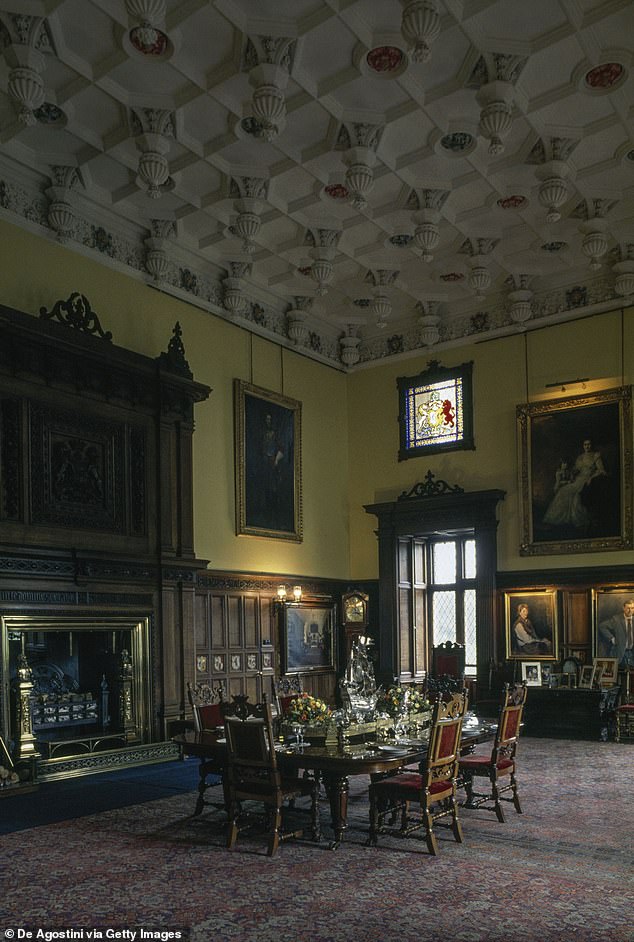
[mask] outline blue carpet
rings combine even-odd
[[[57,781],[41,783],[37,791],[22,795],[18,794],[5,797],[0,802],[0,834],[4,834],[81,817],[87,815],[190,792],[196,789],[198,782],[198,759],[190,758],[183,761],[174,761],[119,770]],[[192,795],[192,813],[194,808],[194,800]]]

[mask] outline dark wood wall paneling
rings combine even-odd
[[[259,700],[262,694],[272,695],[272,678],[281,674],[281,651],[280,620],[275,602],[279,584],[302,585],[304,602],[331,601],[336,605],[335,630],[335,670],[307,672],[301,676],[305,690],[332,703],[336,702],[336,683],[343,670],[345,659],[345,643],[341,622],[341,596],[352,587],[349,583],[283,574],[250,574],[206,571],[198,574],[195,599],[195,653],[190,680],[222,687],[227,696],[242,693]],[[367,592],[368,582],[353,586]]]
[[[510,677],[517,672],[519,662],[505,663],[505,624],[504,591],[530,591],[547,588],[557,590],[559,610],[559,660],[574,654],[580,654],[586,663],[591,663],[593,655],[592,590],[603,587],[633,586],[634,582],[634,566],[611,566],[607,562],[605,566],[592,567],[582,566],[572,569],[544,569],[532,571],[512,571],[498,572],[496,580],[497,586],[498,630],[495,640],[495,652],[493,656],[497,669]]]

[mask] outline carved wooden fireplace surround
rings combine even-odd
[[[0,602],[2,672],[0,694],[1,733],[6,743],[17,744],[21,723],[16,662],[34,657],[55,637],[68,665],[89,664],[91,648],[96,664],[81,667],[92,689],[89,700],[79,677],[71,678],[70,706],[57,708],[89,720],[104,709],[98,682],[104,665],[116,657],[115,684],[119,703],[110,702],[108,724],[118,717],[126,753],[114,762],[161,759],[174,721],[182,720],[185,710],[185,685],[194,662],[194,598],[196,574],[207,562],[196,558],[193,545],[192,448],[194,404],[208,398],[211,388],[194,381],[188,366],[178,323],[164,353],[153,359],[116,346],[83,295],[75,294],[35,317],[0,306]],[[40,750],[39,767],[57,762],[57,774],[75,774],[104,767],[110,752],[92,749],[103,728],[104,715],[93,726],[77,722],[76,738],[87,740],[79,758],[63,758],[64,749]],[[92,629],[113,642],[92,639]],[[76,646],[84,637],[84,655],[79,657]],[[55,712],[49,702],[47,720]]]

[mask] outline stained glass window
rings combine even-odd
[[[433,360],[427,370],[414,377],[400,377],[397,381],[399,392],[400,460],[420,454],[462,449],[473,449],[471,376],[473,363],[467,363],[455,368],[445,368]]]

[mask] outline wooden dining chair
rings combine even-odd
[[[194,728],[197,733],[210,732],[216,732],[220,729],[224,729],[224,718],[222,706],[224,692],[221,686],[213,687],[208,684],[200,683],[193,685],[188,681],[187,686],[188,700],[192,709]],[[224,766],[218,759],[212,758],[200,759],[198,793],[194,815],[198,815],[202,813],[206,805],[218,809],[224,809],[226,804],[224,794],[222,801],[210,801],[205,796],[209,788],[223,786]]]
[[[522,814],[516,779],[516,755],[527,691],[526,681],[512,685],[505,684],[502,693],[496,736],[490,753],[469,755],[460,759],[459,766],[460,784],[465,788],[466,800],[461,806],[468,809],[483,808],[494,812],[501,823],[505,822],[501,801],[512,802],[517,813]],[[475,778],[488,779],[487,791],[476,792],[474,788]]]
[[[438,821],[446,817],[456,842],[463,842],[456,798],[456,782],[463,720],[468,700],[468,693],[464,690],[446,702],[439,698],[433,708],[428,751],[418,772],[406,769],[396,775],[383,778],[372,782],[369,789],[370,811],[369,845],[377,846],[379,832],[406,837],[423,827],[428,850],[433,855],[438,855],[438,843],[432,827]],[[394,822],[400,814],[400,828],[394,828]]]
[[[621,698],[620,702],[615,710],[615,741],[617,742],[634,740],[634,667],[628,667],[622,672],[623,680]]]
[[[249,704],[247,696],[237,695],[232,698],[233,702],[224,707],[227,748],[227,796],[229,815],[228,849],[234,848],[243,821],[249,822],[252,816],[245,807],[245,802],[254,802],[263,805],[269,835],[268,856],[276,854],[280,842],[289,838],[303,836],[303,829],[282,832],[282,808],[285,801],[307,796],[312,800],[310,807],[313,839],[318,840],[320,835],[318,797],[318,785],[314,778],[302,778],[283,775],[278,767],[270,703],[265,694],[261,703]]]

